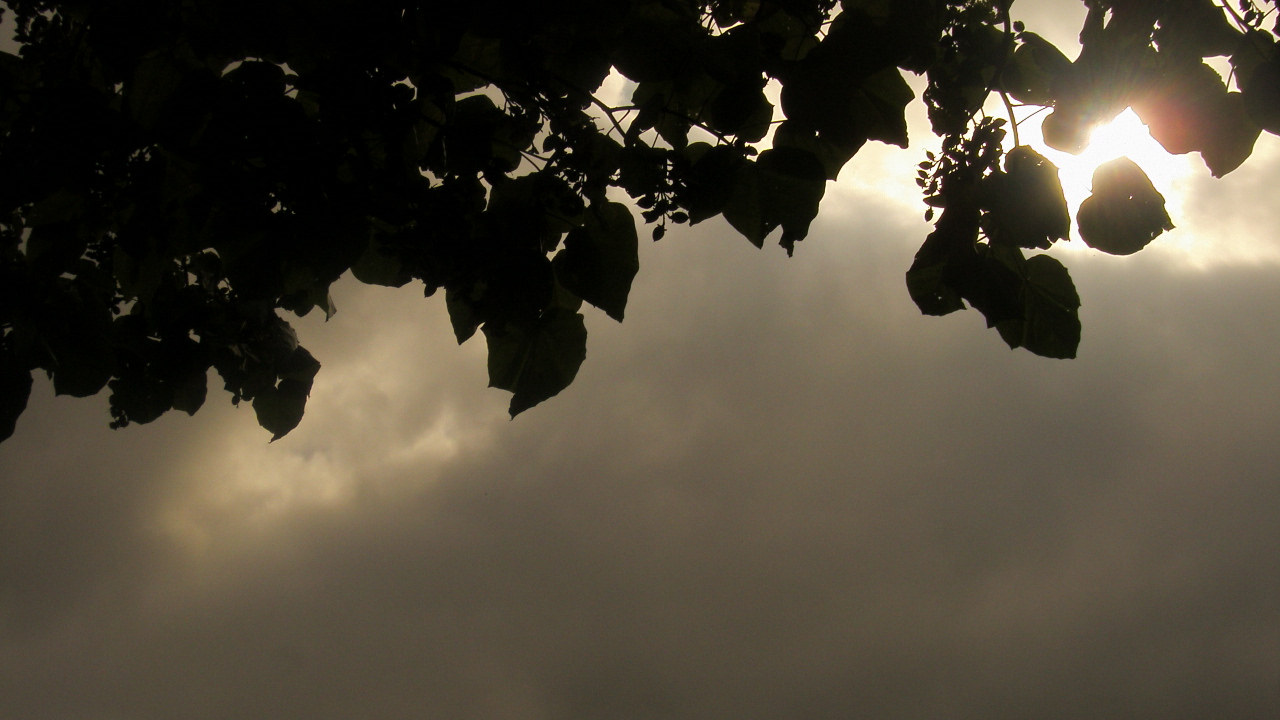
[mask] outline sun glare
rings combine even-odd
[[[1182,209],[1185,183],[1192,175],[1199,160],[1196,154],[1172,155],[1150,136],[1147,128],[1129,108],[1111,122],[1096,128],[1090,136],[1090,143],[1086,150],[1077,156],[1047,148],[1040,139],[1039,116],[1021,125],[1033,147],[1057,166],[1065,195],[1073,217],[1082,201],[1091,194],[1092,174],[1099,165],[1121,156],[1127,156],[1145,171],[1158,191],[1164,195],[1168,211],[1176,218]]]

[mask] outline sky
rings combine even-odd
[[[447,718],[497,720],[744,718],[1272,720],[1280,716],[1280,247],[1274,189],[1280,179],[1280,138],[1265,134],[1245,167],[1216,181],[1192,155],[1153,175],[1179,227],[1133,257],[1106,257],[1075,239],[1051,251],[1068,266],[1083,299],[1080,357],[1060,362],[1009,350],[974,310],[936,319],[918,314],[902,277],[929,229],[911,177],[931,138],[915,105],[911,149],[869,147],[831,184],[812,232],[790,260],[776,244],[757,251],[718,219],[646,244],[624,324],[588,308],[588,358],[572,387],[510,421],[507,393],[487,388],[483,338],[456,346],[441,298],[344,281],[335,291],[339,314],[293,322],[322,366],[302,425],[277,443],[211,382],[210,400],[194,418],[174,412],[149,425],[110,431],[106,398],[56,398],[40,379],[14,437],[0,445],[0,717],[35,720]],[[1028,25],[1066,46],[1080,26],[1077,3],[1017,3]]]

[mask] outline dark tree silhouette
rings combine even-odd
[[[1079,340],[1078,297],[1065,267],[1046,254],[1024,255],[1068,236],[1072,227],[1054,165],[1020,142],[1016,125],[982,113],[988,98],[1053,108],[1043,127],[1049,145],[1078,152],[1093,126],[1132,106],[1170,153],[1198,151],[1216,176],[1246,160],[1261,129],[1280,132],[1280,56],[1264,23],[1274,9],[1241,0],[1238,9],[1208,0],[1090,0],[1076,61],[1010,19],[1010,0],[560,0],[437,2],[376,0],[8,0],[21,52],[0,57],[0,439],[11,435],[38,368],[49,374],[57,393],[87,397],[109,387],[113,427],[152,420],[174,408],[193,414],[205,400],[208,368],[216,368],[234,402],[251,400],[260,424],[278,438],[297,426],[319,366],[278,311],[335,313],[329,286],[348,270],[362,282],[398,286],[420,280],[428,296],[442,289],[459,343],[482,331],[488,344],[490,384],[511,391],[513,416],[569,385],[586,355],[583,300],[621,321],[639,261],[632,211],[608,193],[618,187],[633,199],[656,241],[671,227],[720,216],[758,247],[777,229],[789,254],[805,236],[829,182],[868,140],[907,146],[904,108],[915,99],[901,71],[928,76],[924,102],[945,150],[921,163],[919,181],[936,224],[907,273],[908,290],[923,312],[936,315],[974,306],[1009,345],[1050,357],[1073,357]],[[1077,220],[1082,239],[1106,253],[1133,253],[1171,226],[1160,196],[1136,164],[1125,161],[1102,167]],[[611,105],[597,93],[614,69],[635,84],[623,106]],[[1235,91],[1202,61],[1228,55]],[[781,84],[781,108],[774,108],[763,91],[771,79]],[[1002,151],[1006,128],[1013,129],[1014,150]]]

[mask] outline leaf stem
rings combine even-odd
[[[1015,149],[1021,145],[1018,127],[1019,123],[1010,99],[1003,87],[998,92],[1009,115]],[[1006,38],[1006,46],[1013,44],[1014,36],[1008,4],[1004,4],[1003,9],[1004,23]],[[1003,82],[1003,73],[1008,57],[1007,51],[1001,62],[997,77]]]
[[[1015,148],[1022,145],[1020,140],[1018,128],[1019,122],[1016,117],[1012,104],[1006,92],[1002,90],[999,93],[1009,115],[1013,139]]]

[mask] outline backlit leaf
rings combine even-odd
[[[582,314],[553,306],[538,318],[517,322],[508,322],[496,328],[493,323],[486,323],[483,328],[488,345],[488,365],[490,386],[514,393],[509,408],[512,417],[557,394],[572,382],[586,356],[586,330]]]
[[[991,175],[986,179],[987,205],[991,212],[984,228],[993,243],[1012,245],[1019,247],[1047,249],[1056,240],[1069,238],[1071,220],[1058,174],[1058,168],[1051,162],[1027,146],[1018,146],[1005,155],[1005,172]]]
[[[18,418],[26,408],[33,382],[30,371],[22,367],[7,353],[0,353],[0,442],[13,435]]]
[[[1093,175],[1093,193],[1081,203],[1077,218],[1082,239],[1091,247],[1113,255],[1128,255],[1142,249],[1162,233],[1174,227],[1165,209],[1165,200],[1138,165],[1126,157],[1121,157],[1099,166]]]
[[[587,302],[603,310],[615,320],[622,322],[632,282],[639,269],[638,240],[634,219],[628,208],[620,203],[607,202],[588,209],[582,226],[571,230],[565,240],[564,247],[554,258],[553,266],[561,285]]]

